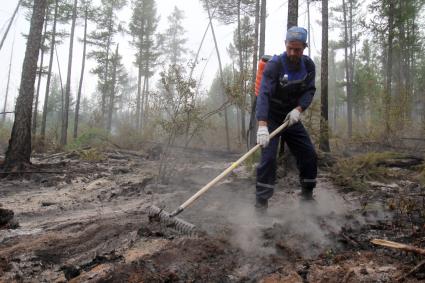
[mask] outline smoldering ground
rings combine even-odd
[[[320,179],[315,190],[315,203],[301,203],[298,194],[299,187],[293,176],[286,177],[280,180],[274,195],[270,201],[267,214],[260,214],[254,209],[255,195],[255,181],[252,175],[247,174],[247,168],[242,168],[211,189],[184,212],[183,217],[211,235],[228,238],[233,245],[252,255],[289,255],[304,258],[314,258],[323,253],[343,248],[338,237],[343,227],[350,227],[373,221],[378,221],[388,216],[379,209],[372,220],[370,215],[362,216],[355,212],[362,206],[355,200],[344,199],[337,191],[335,187],[324,178]],[[197,160],[189,171],[185,168],[185,175],[173,184],[176,194],[173,200],[174,205],[179,205],[176,200],[182,202],[221,172],[229,164]]]
[[[370,243],[370,236],[381,238],[393,230],[390,225],[369,225],[371,221],[377,221],[385,215],[372,201],[365,209],[374,213],[362,213],[363,204],[357,203],[358,197],[342,194],[328,182],[328,177],[321,175],[315,196],[318,203],[311,207],[300,205],[298,195],[297,177],[285,177],[279,181],[267,215],[257,215],[253,207],[255,200],[255,179],[251,168],[241,166],[186,209],[179,217],[196,225],[204,234],[197,238],[183,237],[165,225],[150,222],[144,210],[151,204],[162,205],[171,212],[236,160],[238,156],[221,155],[187,154],[180,159],[176,156],[177,166],[168,183],[154,182],[159,162],[134,153],[116,158],[117,152],[104,154],[112,157],[96,163],[84,162],[75,157],[63,167],[66,175],[30,179],[26,182],[5,181],[2,188],[3,202],[13,210],[21,227],[12,233],[1,232],[0,280],[22,276],[38,281],[52,282],[70,276],[69,271],[77,270],[81,274],[75,282],[98,282],[107,277],[110,282],[122,282],[122,278],[142,278],[147,282],[191,281],[208,282],[258,282],[267,276],[283,278],[299,273],[313,283],[327,275],[340,281],[353,266],[359,269],[366,263],[369,274],[359,273],[350,282],[367,282],[358,280],[361,276],[369,278],[369,282],[377,282],[381,275],[379,268],[384,267],[386,277],[395,278],[399,266],[393,264],[393,257],[374,253]],[[346,233],[355,243],[340,243],[342,233]],[[48,181],[46,186],[40,186],[41,179]],[[359,230],[345,230],[351,225]],[[119,169],[124,173],[115,173]]]
[[[269,254],[283,254],[290,252],[305,258],[312,258],[338,245],[335,236],[347,222],[346,217],[353,205],[343,199],[333,192],[329,183],[319,183],[316,193],[316,201],[311,203],[301,202],[294,188],[289,188],[275,193],[269,204],[269,208],[266,214],[259,214],[253,207],[252,202],[241,207],[234,206],[235,211],[229,214],[228,221],[232,223],[233,231],[232,239],[234,243],[244,250],[250,253]]]

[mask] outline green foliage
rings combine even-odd
[[[157,13],[155,0],[137,0],[133,2],[133,14],[129,26],[129,31],[133,38],[132,45],[137,48],[135,65],[138,67],[141,66],[146,66],[147,70],[144,68],[143,72],[145,76],[152,76],[152,71],[151,69],[155,64],[160,53],[155,50],[159,49],[155,45],[154,35],[156,31],[159,20]]]
[[[225,24],[229,24],[233,23],[237,21],[238,8],[238,4],[239,0],[201,0],[202,3],[205,10],[207,10],[207,1],[210,10],[216,9],[214,10],[217,15],[217,19],[221,22]],[[253,17],[255,14],[255,6],[256,0],[240,0],[240,8],[241,8],[239,12],[245,15]]]
[[[3,152],[6,150],[10,138],[11,130],[11,125],[8,123],[2,123],[0,119],[0,150],[1,148]]]
[[[187,78],[184,74],[184,70],[181,66],[175,65],[170,65],[167,71],[161,72],[161,92],[158,98],[158,109],[162,115],[158,117],[158,123],[166,138],[166,147],[162,156],[160,165],[159,178],[162,182],[166,182],[172,170],[173,165],[169,163],[170,151],[170,146],[175,144],[177,138],[185,135],[187,141],[190,133],[197,130],[196,123],[202,122],[200,115],[200,108],[196,106],[195,93],[196,81],[191,78]]]
[[[365,182],[370,181],[378,181],[385,182],[396,177],[394,172],[385,167],[379,165],[385,160],[393,158],[398,158],[402,155],[392,152],[372,152],[350,158],[340,159],[331,169],[332,173],[333,173],[331,177],[336,184],[345,187],[358,191],[364,191],[370,186]]]
[[[113,63],[112,48],[115,44],[114,37],[117,33],[123,30],[122,25],[116,14],[118,10],[122,9],[125,5],[127,1],[125,0],[101,0],[102,4],[98,11],[99,11],[95,20],[97,25],[96,29],[88,35],[88,40],[89,44],[95,46],[87,55],[89,59],[94,59],[96,62],[96,66],[90,71],[94,74],[98,76],[98,88],[102,96],[102,107],[105,107],[105,103],[104,99],[109,96],[110,93],[113,86],[113,80],[112,76],[113,72]]]
[[[184,11],[180,10],[175,6],[172,14],[168,16],[168,28],[165,33],[160,36],[161,48],[161,53],[166,57],[164,61],[171,65],[175,65],[179,64],[183,62],[183,57],[188,51],[186,47],[184,47],[188,39],[184,37],[185,32],[186,32],[182,24],[184,17]]]
[[[68,144],[67,149],[72,150],[84,148],[89,147],[104,147],[108,145],[108,136],[107,132],[103,129],[95,128],[90,128],[85,131],[86,132],[81,133],[79,137],[72,142],[73,143]]]

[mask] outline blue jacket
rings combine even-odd
[[[316,90],[315,83],[315,63],[307,56],[303,55],[301,61],[301,68],[296,71],[288,69],[286,62],[286,52],[279,56],[274,56],[267,64],[263,73],[259,94],[257,98],[256,116],[257,120],[268,121],[270,118],[270,106],[271,108],[270,100],[277,96],[280,79],[286,74],[289,82],[299,80],[305,78],[305,87],[303,87],[301,93],[297,93],[297,97],[299,97],[298,102],[294,107],[299,106],[304,110],[308,108],[311,103]],[[283,119],[287,114],[282,112]]]

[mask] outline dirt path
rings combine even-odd
[[[149,223],[145,209],[153,203],[171,210],[175,208],[230,164],[237,156],[189,152],[181,151],[170,164],[177,165],[167,184],[155,184],[155,175],[158,169],[158,160],[149,160],[142,154],[106,152],[104,161],[86,162],[78,155],[40,156],[34,163],[46,164],[64,174],[32,174],[24,180],[2,180],[0,191],[1,202],[5,208],[13,210],[20,227],[16,229],[0,230],[0,281],[11,282],[114,282],[392,282],[411,268],[417,258],[373,247],[368,241],[374,237],[383,237],[391,232],[388,228],[393,216],[377,204],[365,210],[358,196],[351,194],[341,194],[329,181],[325,173],[321,174],[316,194],[317,203],[313,205],[301,204],[298,199],[296,178],[290,176],[281,180],[273,198],[267,215],[258,215],[253,208],[254,196],[254,181],[248,168],[242,167],[201,198],[180,217],[197,225],[206,234],[198,237],[186,237],[157,223]],[[421,273],[409,277],[406,282],[419,282]]]

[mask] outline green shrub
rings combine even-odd
[[[336,184],[341,186],[350,188],[354,190],[361,191],[365,190],[370,186],[365,182],[370,181],[377,181],[384,182],[397,177],[395,172],[386,167],[380,165],[384,160],[395,158],[400,158],[402,154],[391,152],[374,152],[370,153],[364,154],[349,158],[339,159],[336,164],[332,168],[332,173],[331,177]]]
[[[66,149],[69,150],[73,150],[90,147],[100,148],[104,148],[105,147],[109,144],[108,140],[108,136],[107,132],[103,129],[95,128],[90,128],[80,134],[78,138],[69,143]]]
[[[0,150],[4,151],[3,152],[7,149],[9,140],[10,139],[11,129],[10,125],[6,124],[4,125],[0,123]],[[1,116],[0,114],[0,118],[1,120]]]

